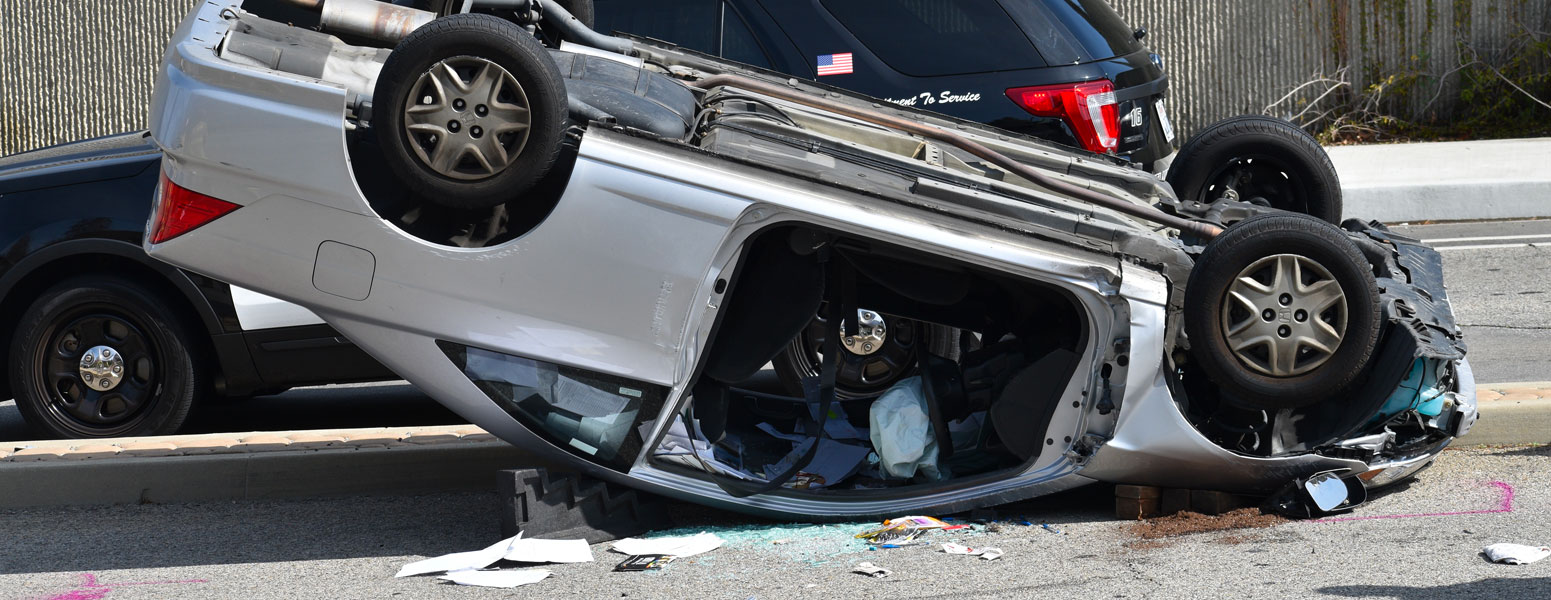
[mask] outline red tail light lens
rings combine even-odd
[[[239,208],[238,205],[198,193],[179,186],[171,181],[164,173],[160,178],[159,199],[156,212],[148,228],[152,243],[157,244],[167,241],[211,222]]]
[[[1028,112],[1036,116],[1062,118],[1073,131],[1084,148],[1097,153],[1112,153],[1118,149],[1119,127],[1118,107],[1112,82],[1104,79],[1090,82],[1013,88],[1006,91],[1008,97]]]

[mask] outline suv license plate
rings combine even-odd
[[[1175,138],[1175,132],[1169,119],[1162,101],[1157,101],[1154,105],[1159,123],[1166,138],[1167,143],[1173,144]]]

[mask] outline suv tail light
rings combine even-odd
[[[238,205],[191,191],[174,183],[163,173],[158,187],[159,199],[155,213],[148,228],[152,243],[157,244],[167,241],[211,222],[239,208]]]
[[[1097,153],[1113,153],[1118,149],[1119,125],[1118,105],[1112,82],[1104,79],[1090,82],[1013,88],[1006,90],[1006,95],[1026,111],[1036,116],[1062,118],[1072,130],[1084,148]]]

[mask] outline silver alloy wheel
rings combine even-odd
[[[1291,377],[1304,374],[1326,363],[1341,345],[1346,330],[1348,314],[1345,294],[1339,283],[1330,272],[1314,260],[1295,254],[1276,254],[1256,261],[1241,271],[1230,286],[1221,313],[1222,329],[1229,347],[1240,362],[1257,372],[1275,377]]]
[[[529,103],[522,87],[506,69],[487,59],[470,56],[457,56],[437,62],[412,87],[404,108],[404,125],[411,147],[422,162],[441,175],[460,180],[481,180],[500,174],[526,146],[531,124]]]

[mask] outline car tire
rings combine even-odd
[[[1210,242],[1195,264],[1185,291],[1184,325],[1195,359],[1209,378],[1241,403],[1267,411],[1313,405],[1353,387],[1372,360],[1382,327],[1377,284],[1368,262],[1342,230],[1308,215],[1277,213],[1251,217],[1232,226]]]
[[[453,209],[481,209],[503,204],[520,209],[520,202],[510,202],[531,189],[554,165],[561,146],[567,110],[567,96],[561,76],[547,51],[533,36],[515,24],[488,14],[461,14],[440,18],[410,34],[396,47],[384,65],[376,88],[373,121],[386,165],[419,199]]]
[[[199,367],[197,331],[169,308],[170,302],[138,283],[112,277],[73,278],[48,289],[23,313],[9,348],[13,359],[8,373],[15,389],[18,410],[36,434],[49,438],[76,438],[168,435],[176,432],[211,387],[209,374]],[[112,373],[116,364],[120,373],[107,384],[98,376],[86,381],[91,373]],[[94,363],[90,368],[83,364],[87,353],[93,351]]]
[[[1231,118],[1215,123],[1190,139],[1178,153],[1169,169],[1167,180],[1180,200],[1210,203],[1226,198],[1267,205],[1279,209],[1310,215],[1333,224],[1340,224],[1342,212],[1342,192],[1338,176],[1326,152],[1311,135],[1290,122],[1270,117],[1250,115]]]
[[[928,353],[955,360],[959,357],[958,330],[946,326],[909,320],[889,315],[881,315],[889,327],[881,347],[866,355],[860,355],[843,347],[836,384],[836,396],[840,399],[876,398],[894,384],[916,372],[923,356]],[[826,331],[823,319],[816,317],[771,362],[784,389],[792,396],[803,396],[803,379],[819,376],[822,356],[819,351]]]

